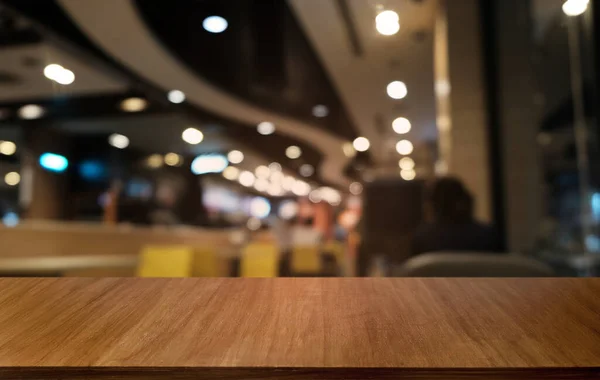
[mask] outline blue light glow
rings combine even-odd
[[[219,173],[223,172],[225,168],[229,165],[229,162],[225,156],[218,154],[212,155],[205,155],[199,156],[194,159],[191,164],[191,170],[194,174],[198,175],[210,173]]]
[[[107,176],[107,171],[105,165],[101,161],[91,160],[83,161],[79,166],[79,173],[81,177],[89,181],[100,181],[104,180]]]
[[[39,162],[42,167],[47,170],[58,173],[63,172],[68,168],[69,163],[66,157],[57,154],[51,153],[45,153],[40,156]]]
[[[16,213],[12,212],[7,212],[2,218],[2,222],[5,226],[10,227],[14,227],[19,224],[20,218],[19,220],[19,216]]]

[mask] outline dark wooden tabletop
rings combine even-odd
[[[82,378],[146,379],[307,378],[363,379],[368,378],[597,378],[600,372],[600,279],[131,279],[69,279],[0,279],[0,378]]]

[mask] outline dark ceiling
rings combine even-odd
[[[217,86],[262,108],[303,121],[307,121],[347,140],[355,138],[357,133],[319,61],[285,1],[277,0],[206,0],[178,2],[177,7],[167,0],[137,0],[136,3],[143,18],[158,39],[177,57],[196,73]],[[318,169],[323,156],[309,144],[279,134],[260,136],[254,127],[220,117],[190,104],[172,105],[165,98],[163,89],[157,88],[114,60],[87,38],[62,10],[55,0],[0,0],[3,4],[43,26],[42,36],[56,35],[65,40],[83,54],[129,78],[130,90],[122,99],[134,93],[144,95],[150,102],[149,112],[180,112],[200,125],[209,123],[218,125],[224,135],[247,146],[252,146],[271,160],[279,162],[289,169],[297,170],[300,165],[308,163]],[[51,106],[48,117],[67,118],[71,117],[112,115],[115,111],[114,105],[120,94],[80,99],[31,99]],[[229,27],[223,34],[211,34],[203,30],[201,20],[211,14],[219,14],[229,20]],[[301,159],[292,161],[285,157],[285,146],[298,145],[304,153]],[[312,106],[324,103],[331,113],[321,120],[312,115]],[[19,37],[21,43],[39,43],[39,34],[31,33]],[[16,38],[0,34],[0,41],[11,41]],[[77,112],[69,113],[67,108],[78,108]],[[317,170],[314,179],[321,179]],[[14,109],[18,104],[9,104]]]

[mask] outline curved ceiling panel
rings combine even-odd
[[[116,0],[59,0],[60,3],[82,30],[86,32],[95,42],[120,62],[165,91],[176,88],[185,92],[190,103],[214,113],[241,123],[255,125],[262,121],[268,120],[276,124],[281,133],[315,146],[324,156],[321,172],[324,180],[339,185],[347,185],[347,180],[343,175],[343,169],[347,162],[341,147],[346,140],[327,132],[316,126],[296,120],[286,116],[259,108],[239,98],[229,94],[206,82],[171,55],[168,51],[155,40],[139,15],[132,1]]]
[[[191,70],[211,83],[256,105],[321,127],[345,139],[352,140],[358,136],[318,59],[285,1],[277,0],[210,0],[181,2],[173,7],[170,0],[136,0],[139,13],[154,35],[168,50]],[[205,31],[201,21],[212,15],[218,15],[228,20],[228,27],[224,32],[216,34]],[[325,105],[329,111],[328,117],[318,118],[312,115],[314,105]]]

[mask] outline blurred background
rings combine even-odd
[[[592,0],[49,0],[0,0],[0,276],[247,276],[596,276],[600,274],[600,175],[597,62],[600,57],[600,4]]]

